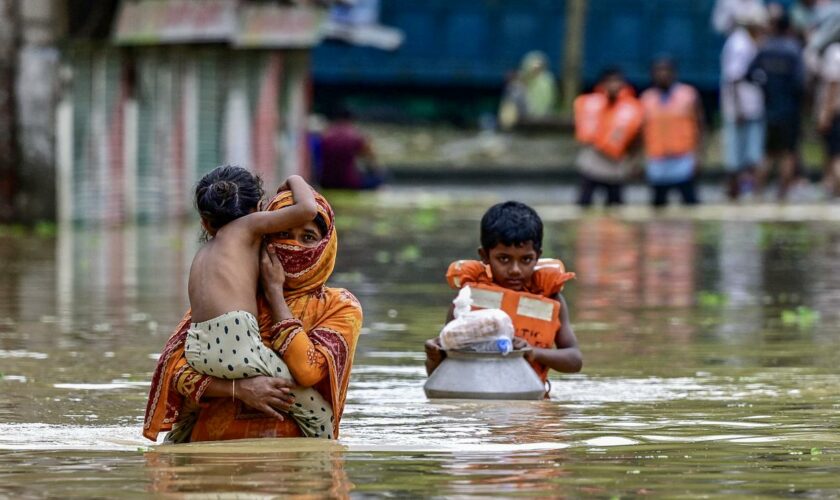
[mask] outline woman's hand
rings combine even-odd
[[[286,419],[278,411],[288,411],[295,399],[290,394],[293,385],[291,380],[284,378],[261,376],[251,378],[235,380],[235,397],[247,405],[262,412],[269,416],[274,417],[282,421]]]
[[[293,317],[285,301],[284,295],[285,271],[277,255],[273,244],[267,244],[261,249],[260,266],[260,278],[263,291],[272,311],[272,319],[276,323]]]
[[[262,287],[267,295],[283,295],[283,289],[286,277],[284,268],[276,254],[275,246],[270,243],[263,246],[261,251],[260,266],[260,275]]]

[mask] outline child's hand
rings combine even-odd
[[[282,297],[283,288],[286,278],[285,271],[279,259],[276,254],[275,246],[273,244],[263,245],[261,250],[260,267],[260,275],[263,291],[269,296],[278,292]]]
[[[291,190],[291,188],[289,184],[289,178],[288,178],[278,187],[277,192],[278,193]]]
[[[291,175],[279,186],[277,192],[279,193],[283,191],[291,191],[291,183],[295,180],[299,180],[304,183],[306,182],[303,178],[298,175]]]

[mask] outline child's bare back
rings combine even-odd
[[[256,303],[257,283],[259,270],[258,259],[261,239],[251,237],[244,228],[237,227],[240,219],[224,227],[196,253],[190,270],[188,291],[194,322],[200,322],[214,318],[230,311],[241,310],[256,315],[257,309]]]
[[[196,204],[202,217],[202,224],[210,238],[197,253],[191,266],[188,289],[193,322],[202,322],[232,311],[240,310],[256,315],[256,297],[259,274],[259,251],[263,236],[291,228],[312,220],[318,214],[312,189],[298,176],[291,177],[286,181],[294,196],[295,205],[270,212],[259,211],[262,192],[259,182],[248,170],[237,167],[219,167],[202,179],[196,190]]]

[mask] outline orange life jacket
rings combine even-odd
[[[543,348],[554,348],[556,335],[561,326],[560,315],[560,302],[553,299],[562,289],[566,281],[574,278],[574,273],[567,273],[561,261],[553,259],[544,259],[538,264],[527,291],[515,291],[494,284],[489,273],[489,267],[477,261],[457,261],[451,264],[447,274],[448,283],[454,288],[472,287],[473,309],[485,309],[496,308],[505,311],[512,319],[515,330],[515,336],[525,340],[534,347]],[[531,366],[543,381],[547,381],[549,369],[540,363],[531,362]]]
[[[596,88],[595,92],[578,96],[574,102],[574,113],[576,138],[578,142],[592,146],[602,153],[616,160],[622,159],[627,153],[628,148],[640,131],[643,121],[643,110],[640,104],[629,87],[625,87],[619,94],[615,102],[611,103],[605,92]]]
[[[662,90],[655,88],[648,89],[641,95],[641,102],[645,112],[645,122],[643,130],[646,154],[649,158],[659,158],[671,156],[679,156],[691,153],[697,149],[699,134],[697,119],[697,107],[698,97],[697,92],[692,86],[678,83],[671,89],[669,99],[663,103],[662,96]]]
[[[495,308],[503,310],[511,317],[515,330],[515,336],[525,340],[534,347],[543,348],[554,348],[556,335],[561,325],[559,317],[560,305],[558,301],[525,292],[518,292],[495,285],[481,284],[471,285],[473,309],[488,309]],[[531,362],[532,367],[543,381],[547,380],[549,368],[536,362]]]

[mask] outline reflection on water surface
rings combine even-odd
[[[639,206],[612,214],[580,215],[576,209],[553,205],[549,190],[512,188],[511,193],[446,190],[433,195],[409,189],[363,198],[334,196],[341,238],[340,257],[333,283],[356,292],[365,307],[366,320],[339,443],[286,440],[150,448],[138,432],[156,354],[186,307],[186,272],[197,245],[196,225],[162,224],[109,229],[63,228],[55,238],[0,235],[0,496],[115,496],[120,493],[226,493],[238,496],[304,493],[337,496],[389,493],[393,495],[668,495],[780,495],[837,496],[840,492],[838,419],[840,290],[840,211],[835,207],[704,207],[690,211],[672,210],[655,217]],[[583,374],[553,377],[551,402],[427,401],[423,394],[422,340],[437,333],[452,295],[441,277],[449,260],[472,257],[477,246],[478,218],[489,204],[510,195],[533,201],[546,220],[545,255],[562,257],[579,276],[566,293],[586,361]]]

